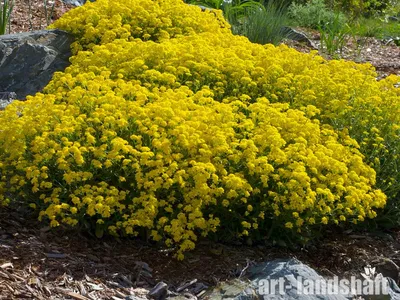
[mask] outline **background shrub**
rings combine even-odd
[[[289,15],[298,26],[306,27],[316,29],[327,27],[334,23],[336,18],[337,22],[344,26],[346,22],[346,17],[343,13],[339,12],[335,13],[332,9],[328,8],[323,0],[312,0],[304,4],[298,4],[294,2],[289,8]]]
[[[339,9],[346,12],[351,16],[355,17],[366,16],[371,16],[375,15],[380,14],[387,8],[392,5],[394,5],[395,1],[389,0],[329,0],[329,6],[333,8]]]

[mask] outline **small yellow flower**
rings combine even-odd
[[[286,222],[285,225],[286,228],[291,229],[293,228],[293,223],[291,222]]]

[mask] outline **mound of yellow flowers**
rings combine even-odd
[[[398,103],[399,93],[393,86],[394,78],[381,82],[374,81],[374,72],[369,66],[335,61],[328,62],[314,54],[301,54],[284,46],[277,47],[252,44],[245,38],[232,35],[220,12],[205,11],[177,0],[98,0],[68,12],[52,26],[72,32],[76,37],[71,65],[62,73],[57,73],[42,93],[32,96],[25,102],[15,102],[0,114],[0,146],[1,194],[24,198],[27,203],[41,212],[39,218],[49,220],[52,226],[87,224],[98,233],[138,235],[145,233],[169,246],[177,246],[178,257],[183,258],[183,252],[194,248],[197,238],[211,234],[258,238],[278,232],[306,235],[325,225],[348,221],[355,223],[376,216],[376,210],[385,206],[386,196],[376,185],[376,171],[366,163],[360,148],[362,140],[356,141],[355,129],[343,130],[347,123],[357,122],[363,112],[378,119],[379,111],[369,112],[369,105],[383,110],[386,102]],[[376,151],[389,152],[382,139],[374,142]],[[379,136],[380,129],[375,127],[374,132]],[[11,201],[3,196],[2,203]],[[369,124],[360,125],[366,131]]]

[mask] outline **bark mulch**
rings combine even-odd
[[[329,236],[316,242],[305,248],[289,249],[270,244],[249,246],[221,244],[204,240],[200,242],[194,251],[187,253],[184,261],[178,261],[174,258],[171,251],[162,246],[136,239],[97,238],[75,230],[62,228],[51,229],[34,218],[31,212],[23,208],[8,208],[0,210],[0,299],[16,299],[23,298],[46,299],[124,299],[130,295],[145,295],[147,290],[160,281],[166,282],[172,291],[180,291],[180,287],[189,282],[196,282],[211,287],[222,281],[237,277],[251,264],[276,258],[296,258],[314,268],[322,274],[329,277],[336,275],[346,277],[359,275],[366,265],[378,266],[378,271],[399,280],[397,265],[400,265],[400,232],[396,231],[385,233],[355,233],[350,230],[344,232],[332,231]]]

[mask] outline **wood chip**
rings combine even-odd
[[[30,277],[28,281],[28,285],[38,285],[40,281],[39,280],[37,277]]]
[[[66,290],[59,288],[57,288],[57,292],[58,291],[64,294],[65,295],[66,295],[78,300],[90,300],[90,299],[84,296],[78,294],[74,292]]]
[[[100,286],[92,283],[91,283],[88,282],[87,285],[91,287],[92,290],[99,290],[97,291],[102,290],[104,289]]]
[[[115,293],[119,296],[123,298],[126,298],[128,296],[118,290],[115,290]]]
[[[13,264],[9,262],[5,263],[0,266],[1,269],[13,268]]]

